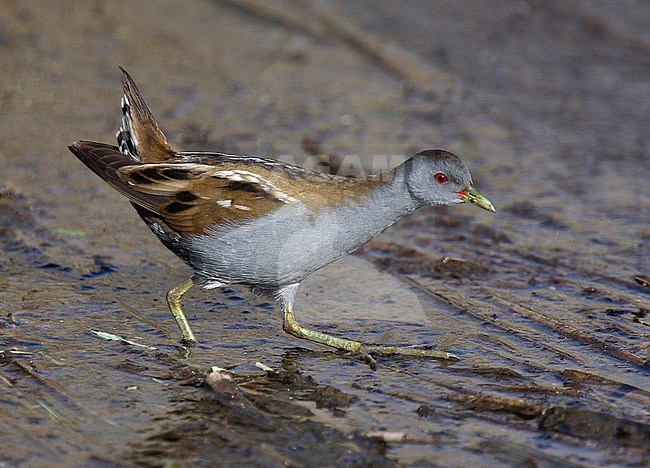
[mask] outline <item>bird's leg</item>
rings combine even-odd
[[[283,305],[284,313],[284,322],[283,327],[286,332],[300,338],[305,339],[339,349],[356,353],[365,354],[396,355],[404,355],[418,357],[442,359],[459,359],[455,355],[441,351],[419,349],[407,347],[366,345],[359,342],[336,337],[303,327],[296,321],[292,304],[288,303]]]
[[[296,321],[292,304],[288,304],[284,306],[284,318],[283,329],[288,333],[299,338],[305,339],[339,349],[358,353],[363,345],[358,342],[336,337],[313,330],[303,327]]]
[[[196,342],[195,337],[185,316],[182,306],[182,298],[184,294],[194,286],[193,278],[189,278],[169,291],[166,296],[169,308],[179,327],[183,336],[184,341],[191,344]]]

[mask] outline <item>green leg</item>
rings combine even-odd
[[[182,306],[182,296],[195,285],[194,284],[193,279],[189,278],[168,292],[166,296],[169,308],[179,327],[183,336],[184,341],[188,343],[194,343],[197,341],[184,314]]]
[[[363,354],[398,355],[443,359],[458,359],[456,355],[440,351],[419,349],[406,347],[365,345],[359,342],[336,337],[305,328],[296,321],[292,305],[288,305],[284,307],[284,323],[283,327],[286,332],[294,336],[342,350]]]

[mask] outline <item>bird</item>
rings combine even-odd
[[[197,341],[184,312],[182,298],[194,286],[212,289],[232,285],[243,285],[258,295],[272,300],[283,314],[283,329],[293,336],[348,352],[366,355],[401,355],[451,360],[456,356],[443,351],[405,346],[373,345],[331,335],[303,326],[295,318],[294,301],[299,285],[309,275],[360,247],[404,216],[425,205],[451,205],[470,203],[492,212],[497,212],[491,202],[474,187],[470,172],[457,155],[441,149],[432,149],[419,152],[394,169],[363,178],[349,178],[311,170],[274,159],[216,152],[178,152],[170,145],[129,73],[120,66],[123,76],[122,118],[115,145],[83,140],[76,141],[69,146],[70,151],[93,172],[129,200],[141,218],[162,243],[191,267],[193,275],[168,291],[166,297],[169,308],[181,331],[184,343],[191,345]]]

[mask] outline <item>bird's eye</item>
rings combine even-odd
[[[448,177],[443,173],[441,172],[437,173],[434,176],[435,181],[440,184],[444,184],[448,181]]]

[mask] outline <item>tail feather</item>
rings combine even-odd
[[[124,95],[121,102],[122,118],[122,125],[116,136],[118,141],[120,152],[144,163],[151,163],[162,162],[174,157],[175,152],[158,126],[152,114],[131,77],[121,66],[120,68],[124,74],[123,85]]]
[[[116,190],[125,196],[135,204],[153,211],[165,201],[162,197],[143,193],[135,190],[120,178],[118,171],[125,166],[138,165],[141,163],[132,157],[121,152],[118,147],[102,143],[87,141],[77,141],[68,147],[72,153],[91,170]]]

